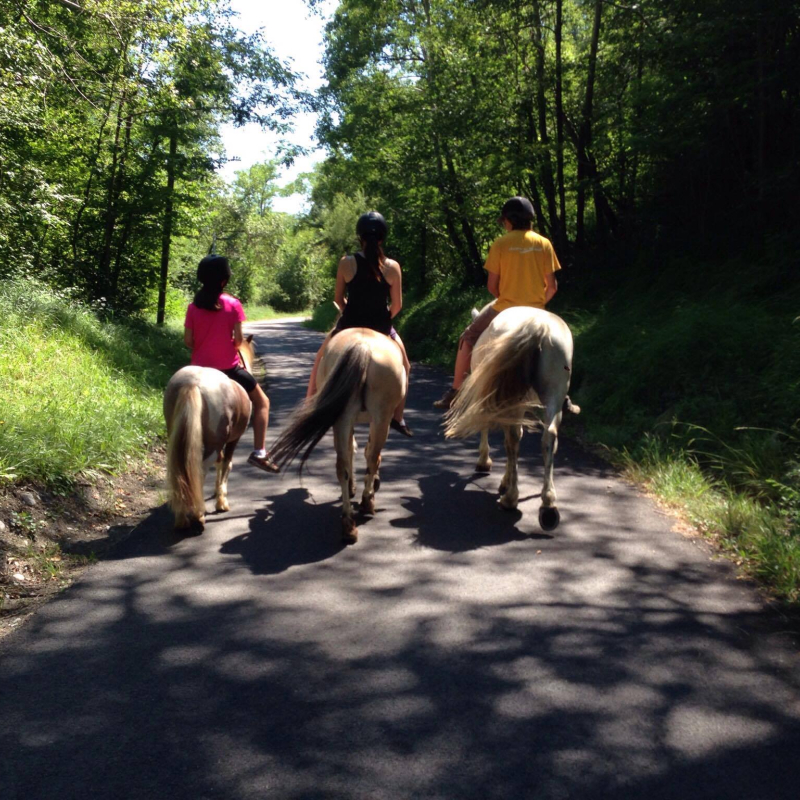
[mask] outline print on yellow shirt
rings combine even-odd
[[[492,306],[498,312],[514,306],[545,307],[546,275],[559,271],[560,265],[550,241],[531,230],[513,230],[495,240],[491,246],[484,267],[488,272],[500,275],[499,296]]]

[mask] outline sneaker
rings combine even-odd
[[[247,460],[247,463],[268,472],[277,473],[279,472],[279,468],[268,453],[264,457],[257,456],[255,452],[251,452],[251,453]]]
[[[441,409],[449,409],[451,406],[458,392],[458,390],[451,386],[440,399],[434,402],[433,407]]]
[[[410,429],[407,424],[399,422],[393,418],[390,423],[390,427],[405,436],[411,438],[414,434]]]

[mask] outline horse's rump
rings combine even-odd
[[[371,417],[379,416],[384,406],[391,410],[400,400],[405,389],[405,373],[399,348],[386,336],[368,329],[350,328],[342,331],[329,342],[319,367],[321,386],[317,394],[295,412],[287,428],[270,449],[273,460],[282,467],[288,464],[304,450],[301,457],[301,468],[321,439],[344,413],[352,414],[353,422],[363,412]]]
[[[243,388],[216,369],[188,366],[176,372],[169,381],[164,396],[164,413],[168,434],[167,457],[167,480],[169,492],[169,503],[178,520],[203,518],[205,507],[203,493],[204,463],[219,454],[227,443],[238,441],[248,424],[251,408],[250,400]]]
[[[301,458],[301,469],[315,447],[349,405],[361,407],[363,403],[362,393],[365,386],[370,358],[369,348],[363,342],[355,342],[344,351],[318,393],[295,412],[287,428],[270,449],[271,458],[282,468],[287,465],[305,448]]]
[[[539,310],[520,307],[508,310],[516,313],[501,312],[478,342],[473,359],[473,370],[463,385],[446,417],[445,436],[460,438],[491,428],[526,424],[529,420],[525,418],[532,406],[538,402],[537,381],[541,367],[542,349],[552,346],[552,332],[548,318],[554,315]]]

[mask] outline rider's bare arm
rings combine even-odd
[[[558,289],[557,280],[554,272],[545,276],[545,284],[546,290],[545,303],[549,302],[556,293]]]
[[[500,275],[496,273],[489,272],[487,280],[487,288],[490,294],[496,298],[499,297]]]
[[[234,326],[233,333],[233,340],[236,347],[238,348],[242,345],[243,339],[243,335],[241,322],[237,321]]]
[[[387,258],[383,266],[384,277],[390,286],[390,300],[391,298],[390,311],[392,319],[399,313],[402,308],[402,276],[400,266],[397,262]]]
[[[187,347],[192,350],[194,346],[194,342],[193,331],[191,328],[184,328],[184,342]]]
[[[341,258],[338,266],[334,300],[340,310],[344,309],[346,302],[345,291],[346,293],[346,284],[355,276],[355,260],[352,256],[346,255]]]

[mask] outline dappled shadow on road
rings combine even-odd
[[[212,589],[219,576],[201,569],[190,583],[176,587],[167,573],[136,578],[132,572],[110,584],[77,586],[71,604],[56,602],[31,625],[35,646],[6,655],[2,666],[4,746],[0,766],[6,799],[80,796],[142,798],[314,798],[347,797],[538,798],[795,798],[799,771],[800,722],[796,682],[778,666],[779,647],[759,647],[741,628],[758,629],[758,615],[692,611],[680,595],[703,587],[706,577],[682,563],[662,572],[632,567],[598,602],[585,602],[579,571],[552,565],[536,581],[549,598],[545,605],[516,592],[471,601],[444,561],[407,566],[395,584],[373,585],[370,568],[382,560],[379,551],[347,549],[353,559],[330,562],[324,580],[311,592],[306,576],[265,586],[252,577],[237,599],[216,600]],[[62,633],[82,621],[66,641]]]
[[[484,476],[464,479],[455,472],[448,471],[418,478],[420,496],[402,497],[402,506],[412,515],[391,520],[392,525],[412,532],[413,541],[421,546],[455,553],[529,539],[552,539],[551,535],[538,532],[522,533],[517,524],[523,517],[519,510],[510,511],[500,510],[497,501],[497,494],[481,487]],[[458,518],[467,524],[453,524]],[[467,491],[468,486],[478,490]]]
[[[535,522],[542,471],[537,436],[523,439],[520,512],[509,517],[495,507],[502,457],[489,477],[472,476],[476,442],[445,442],[429,402],[444,388],[442,373],[417,369],[409,420],[418,436],[410,441],[392,435],[385,450],[378,512],[355,547],[342,548],[331,442],[325,440],[309,465],[308,488],[298,488],[296,477],[249,479],[246,467],[236,468],[231,514],[210,518],[205,536],[171,542],[163,512],[119,553],[112,575],[93,572],[0,646],[0,725],[5,735],[0,761],[3,800],[113,798],[329,800],[363,798],[660,800],[795,799],[800,778],[800,683],[795,651],[777,623],[730,574],[679,537],[604,465],[564,441],[555,466],[563,525],[546,537]],[[285,422],[318,341],[288,326],[273,360],[286,359],[270,385],[275,425]],[[222,524],[239,514],[243,532],[231,537]]]
[[[309,494],[306,489],[298,488],[287,491],[271,501],[269,508],[257,511],[249,523],[250,531],[225,542],[220,549],[221,554],[238,554],[255,574],[275,574],[294,566],[319,562],[331,557],[343,549],[336,523],[339,516],[332,503],[319,504],[308,502]]]

